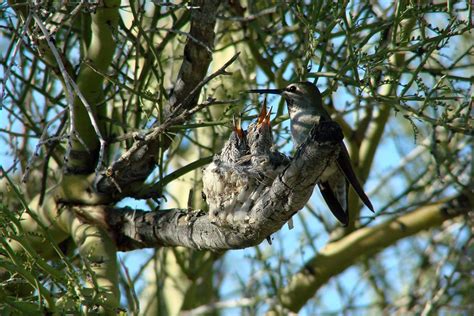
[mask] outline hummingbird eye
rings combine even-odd
[[[293,93],[297,91],[297,90],[296,86],[292,85],[293,86],[289,86],[287,89],[288,92],[292,92]]]

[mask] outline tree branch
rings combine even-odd
[[[211,80],[220,75],[228,75],[227,69],[237,58],[240,53],[236,53],[235,55],[216,71],[199,82],[179,104],[176,104],[174,110],[165,122],[153,128],[144,136],[137,135],[136,141],[128,151],[124,153],[103,173],[98,178],[96,188],[102,193],[117,194],[118,191],[121,195],[126,192],[125,188],[135,181],[140,182],[147,178],[148,174],[154,167],[154,157],[155,151],[152,150],[160,140],[163,134],[167,132],[170,127],[183,123],[189,119],[196,113],[206,107],[213,104],[223,104],[223,102],[215,100],[211,98],[202,103],[190,108],[186,105],[192,99],[199,94],[201,88]],[[237,100],[232,100],[227,103],[235,102]]]
[[[313,129],[309,138],[299,149],[294,159],[274,181],[270,186],[256,188],[261,191],[253,205],[249,209],[244,219],[236,219],[225,227],[220,227],[210,221],[206,213],[201,210],[174,209],[166,211],[161,210],[150,212],[128,208],[117,208],[106,206],[71,206],[73,211],[81,217],[90,222],[94,222],[110,232],[119,250],[130,250],[148,247],[181,246],[196,249],[207,249],[215,251],[244,248],[256,245],[278,230],[299,210],[306,204],[318,179],[328,164],[332,163],[337,155],[338,148],[337,143],[343,139],[342,132],[337,124],[332,122],[328,122]]]
[[[105,173],[98,176],[96,180],[96,187],[98,192],[118,197],[124,196],[127,191],[141,185],[155,167],[156,155],[161,146],[162,151],[167,148],[169,142],[163,141],[162,135],[168,127],[179,122],[185,122],[181,118],[188,119],[196,109],[201,109],[205,106],[210,105],[211,101],[204,102],[202,107],[196,105],[202,86],[218,75],[227,74],[225,70],[237,57],[236,55],[211,76],[205,77],[213,55],[209,51],[214,45],[216,14],[219,1],[205,1],[199,0],[192,2],[191,25],[188,40],[184,49],[184,58],[173,90],[170,97],[169,105],[165,110],[167,118],[164,123],[154,127],[144,138],[139,137],[132,147],[110,166]]]
[[[191,14],[191,27],[186,45],[184,51],[184,57],[169,103],[169,111],[172,112],[178,104],[184,103],[183,101],[188,98],[191,92],[202,80],[206,74],[210,63],[212,59],[212,53],[209,51],[214,48],[214,42],[215,34],[214,29],[216,22],[216,13],[219,5],[219,1],[213,0],[211,1],[197,0],[192,2],[193,10]],[[185,108],[193,107],[197,102],[198,93],[190,100],[184,104]]]
[[[360,229],[341,239],[327,244],[316,256],[309,260],[297,274],[291,277],[287,286],[279,291],[280,305],[293,312],[298,312],[309,299],[313,297],[319,288],[326,284],[330,278],[339,274],[362,258],[373,255],[402,239],[416,234],[421,231],[440,226],[444,221],[463,214],[472,213],[473,207],[473,201],[469,199],[469,195],[462,194],[453,198],[422,207],[405,215],[389,220],[377,226]]]

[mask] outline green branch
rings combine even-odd
[[[462,214],[467,213],[473,206],[458,209],[457,204],[463,205],[467,200],[466,196],[461,195],[449,201],[442,201],[425,206],[407,214],[387,221],[382,224],[372,227],[360,229],[337,241],[328,243],[318,254],[307,262],[302,269],[289,280],[289,284],[279,292],[279,300],[281,305],[290,311],[297,312],[302,308],[329,279],[341,273],[364,257],[371,256],[403,239],[414,235],[422,231],[437,227],[447,220]]]

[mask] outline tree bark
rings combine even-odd
[[[208,249],[214,251],[219,251],[249,247],[258,244],[281,228],[296,212],[302,209],[312,194],[314,186],[327,165],[333,162],[338,153],[338,144],[343,138],[341,129],[335,122],[327,122],[312,129],[310,136],[298,150],[294,158],[270,186],[264,188],[258,187],[262,192],[249,211],[244,220],[238,220],[225,227],[220,227],[210,221],[206,213],[201,210],[175,209],[165,211],[161,210],[150,212],[128,208],[117,208],[110,206],[65,206],[68,210],[73,211],[85,220],[94,222],[109,231],[118,248],[123,251],[149,247],[182,246],[194,249]]]
[[[329,279],[341,273],[348,268],[352,266],[363,257],[371,256],[403,239],[417,234],[421,231],[440,226],[445,221],[461,215],[472,214],[473,202],[467,193],[429,205],[423,206],[407,214],[390,219],[380,225],[359,229],[339,240],[328,243],[318,254],[307,262],[299,272],[291,277],[287,286],[281,289],[278,296],[282,308],[296,313],[314,296],[318,289],[327,283]],[[276,310],[272,310],[267,315],[274,315]]]

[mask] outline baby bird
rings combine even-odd
[[[203,193],[209,208],[209,217],[211,222],[221,226],[231,226],[235,223],[250,222],[249,212],[259,198],[288,163],[289,159],[274,148],[270,119],[270,112],[267,112],[266,99],[257,120],[249,126],[248,131],[243,130],[240,120],[233,120],[233,130],[220,153],[214,157],[213,162],[203,170]]]
[[[263,105],[256,123],[252,123],[248,128],[247,139],[252,166],[260,175],[266,185],[270,185],[278,174],[280,173],[285,165],[289,163],[289,159],[275,149],[273,139],[270,118],[271,110],[267,112],[266,98]]]
[[[203,193],[209,208],[209,217],[211,222],[223,225],[227,222],[227,217],[233,213],[240,194],[240,196],[249,190],[249,175],[245,170],[248,166],[241,162],[242,157],[247,156],[249,149],[247,142],[246,132],[242,129],[240,120],[233,119],[233,129],[229,138],[224,145],[220,153],[214,156],[213,162],[203,170]]]
[[[274,145],[270,120],[271,109],[267,112],[266,98],[263,105],[256,123],[252,123],[248,128],[247,139],[249,148],[251,165],[254,171],[259,175],[258,179],[260,183],[258,187],[251,196],[249,200],[243,206],[243,211],[246,211],[250,204],[257,200],[260,195],[263,194],[263,190],[270,186],[274,180],[283,170],[289,162],[289,158],[277,150]],[[291,219],[288,222],[290,229],[293,228],[293,223]]]

